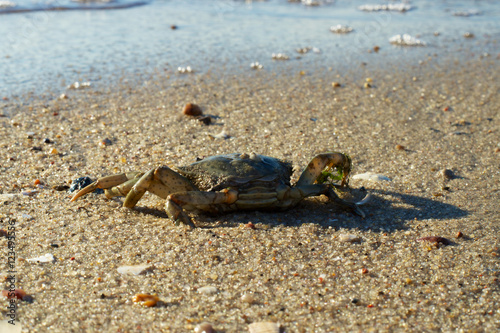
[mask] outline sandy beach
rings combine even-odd
[[[158,73],[133,82],[125,80],[104,90],[92,87],[66,91],[67,99],[60,99],[60,92],[9,98],[0,102],[0,230],[15,226],[16,285],[29,295],[17,302],[16,317],[25,332],[193,332],[200,323],[208,321],[216,332],[247,332],[249,324],[264,321],[279,323],[285,332],[492,332],[500,329],[500,249],[499,232],[500,210],[500,127],[499,60],[496,54],[483,57],[474,54],[459,60],[431,56],[414,65],[369,63],[347,72],[326,67],[304,68],[294,62],[280,72],[269,69],[232,74],[214,71],[201,74]],[[362,208],[367,215],[364,219],[338,208],[325,197],[309,198],[286,212],[238,212],[217,216],[191,215],[198,228],[191,230],[173,224],[164,211],[164,201],[147,193],[134,210],[121,208],[122,198],[107,200],[103,195],[91,194],[73,203],[66,187],[79,176],[99,177],[129,171],[146,171],[161,165],[185,165],[207,156],[234,152],[263,154],[291,161],[295,167],[293,182],[314,155],[329,151],[347,152],[353,159],[353,175],[371,172],[388,177],[390,181],[351,179],[352,200],[365,188],[373,199]],[[199,104],[212,121],[209,126],[181,114],[187,102]],[[8,285],[8,238],[1,236],[2,262],[0,276]],[[157,294],[159,301],[153,308],[133,302],[134,294]],[[118,266],[146,265],[141,275],[120,274]],[[0,312],[7,320],[9,300],[0,297]],[[27,261],[49,253],[55,260],[44,263]]]

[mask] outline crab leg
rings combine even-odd
[[[187,179],[166,166],[162,166],[145,173],[132,187],[129,191],[124,201],[123,206],[129,208],[133,208],[142,197],[146,191],[148,191],[160,197],[165,199],[172,193],[186,191],[195,191],[198,189]]]
[[[353,212],[358,215],[364,218],[366,214],[359,208],[357,203],[348,202],[338,197],[336,193],[330,186],[322,184],[312,184],[308,185],[299,186],[292,188],[287,192],[285,194],[284,199],[288,200],[293,203],[293,205],[297,203],[303,198],[311,196],[316,196],[322,194],[326,195],[329,199],[337,204],[342,207]]]
[[[72,197],[71,201],[75,201],[80,197],[97,189],[108,189],[124,183],[128,181],[137,177],[141,173],[137,172],[130,173],[126,173],[108,176],[98,179],[98,180],[82,189],[78,192]]]
[[[348,177],[351,167],[351,162],[350,158],[346,155],[341,153],[334,152],[328,153],[320,154],[314,157],[305,169],[297,182],[296,186],[302,186],[312,184],[316,181],[321,174],[324,169],[333,167],[342,168],[343,172],[343,178],[341,183],[341,187],[347,184]]]
[[[215,192],[189,191],[170,194],[167,199],[165,209],[168,215],[174,222],[177,225],[181,223],[195,227],[188,215],[185,213],[183,207],[189,210],[196,208],[211,212],[217,212],[214,205],[226,204],[227,205],[233,204],[238,198],[238,192],[234,190],[226,190]]]

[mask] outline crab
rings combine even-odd
[[[361,217],[366,216],[356,203],[348,202],[339,198],[334,189],[347,186],[351,169],[351,158],[346,154],[335,152],[316,155],[304,170],[294,186],[289,182],[293,171],[291,164],[276,158],[256,154],[236,153],[209,157],[189,165],[175,168],[160,166],[144,173],[134,172],[114,175],[101,178],[77,192],[70,201],[74,201],[82,196],[97,189],[104,189],[106,197],[125,196],[123,207],[133,208],[144,194],[148,191],[166,200],[165,209],[167,214],[176,225],[183,224],[192,227],[196,226],[185,211],[220,213],[241,210],[285,210],[295,206],[304,198],[312,196],[326,195],[330,200]]]

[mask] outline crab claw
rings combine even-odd
[[[78,198],[99,188],[99,186],[98,181],[95,182],[91,184],[90,184],[76,193],[72,198],[70,201],[72,202],[78,199]]]

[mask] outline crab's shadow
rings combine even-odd
[[[269,227],[288,226],[300,226],[304,224],[311,223],[324,227],[361,229],[387,232],[408,229],[408,222],[415,219],[422,220],[440,220],[461,218],[470,214],[465,210],[450,204],[442,202],[437,199],[431,199],[390,191],[374,189],[369,190],[372,197],[368,204],[361,206],[366,215],[365,219],[347,212],[333,203],[329,202],[325,197],[304,199],[297,207],[281,212],[271,211],[241,211],[214,216],[203,214],[196,214],[192,216],[196,225],[202,228],[233,227],[250,222],[254,224],[261,223]],[[137,207],[136,210],[145,214],[149,214],[168,219],[167,213],[158,209],[142,207]]]

